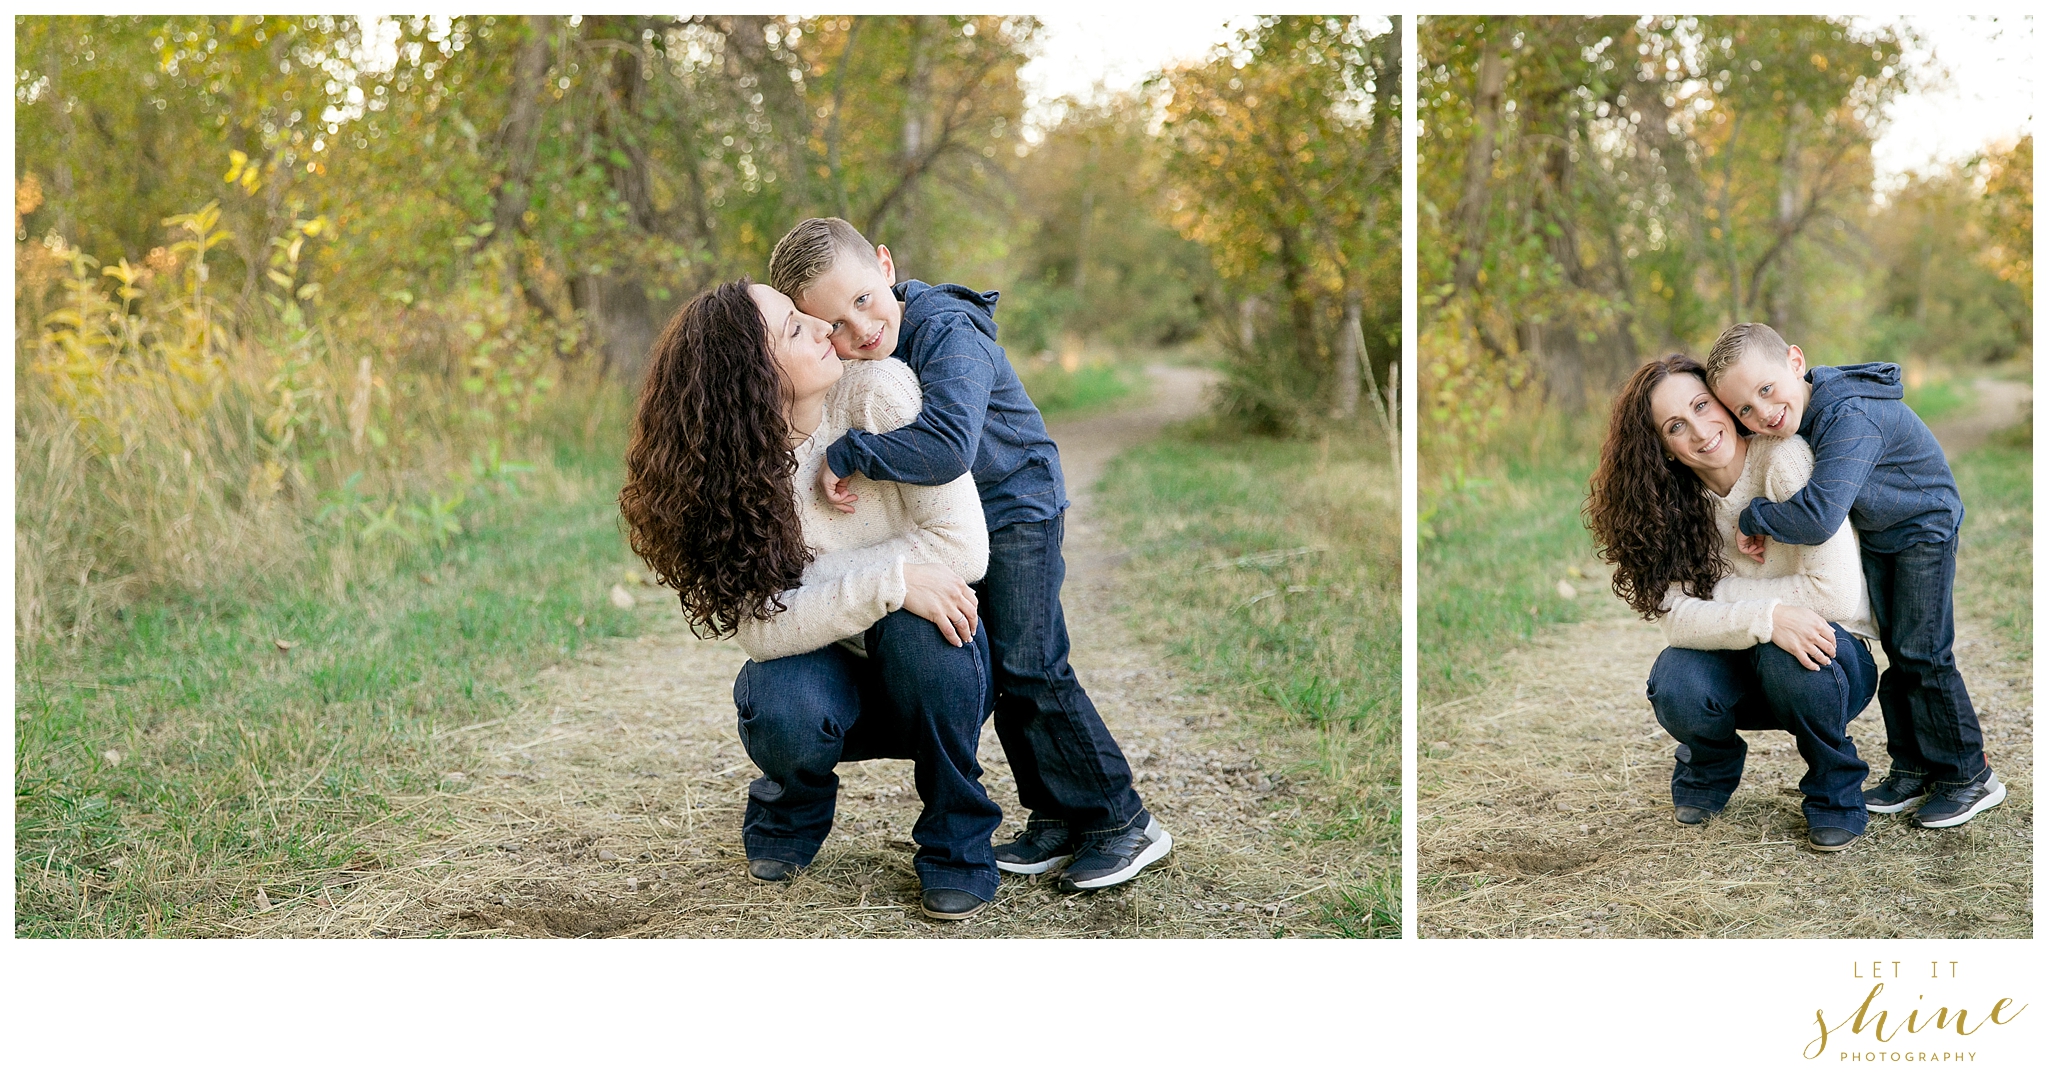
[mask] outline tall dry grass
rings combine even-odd
[[[332,235],[325,218],[302,220],[273,241],[261,304],[249,310],[209,279],[207,253],[228,238],[211,206],[166,220],[167,240],[140,264],[101,265],[57,236],[17,243],[16,636],[20,650],[85,640],[107,616],[142,599],[276,576],[323,581],[337,594],[416,547],[442,544],[461,533],[465,503],[478,495],[511,491],[534,469],[547,470],[561,441],[588,442],[600,424],[623,424],[623,396],[594,377],[564,378],[580,343],[574,333],[536,322],[515,299],[504,264],[483,260],[467,285],[446,298],[331,305],[310,273],[312,249]]]

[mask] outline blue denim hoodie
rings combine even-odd
[[[1769,536],[1785,543],[1811,545],[1827,541],[1847,517],[1857,530],[1864,549],[1894,554],[1915,543],[1944,543],[1956,535],[1964,515],[1958,488],[1942,449],[1924,422],[1903,401],[1899,366],[1885,363],[1809,368],[1811,396],[1798,431],[1810,444],[1816,459],[1811,478],[1803,489],[1782,504],[1756,497],[1740,516],[1739,527],[1744,534]]]
[[[932,285],[909,279],[892,290],[904,304],[896,353],[917,374],[923,393],[922,411],[911,424],[883,435],[852,429],[827,449],[827,462],[837,476],[861,473],[870,478],[921,485],[942,485],[971,470],[982,500],[988,529],[992,531],[1011,524],[1051,520],[1068,506],[1057,450],[1041,417],[996,340],[997,328],[991,317],[999,294],[977,292],[955,284]]]

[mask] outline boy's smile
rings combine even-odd
[[[891,356],[897,348],[901,317],[901,304],[891,290],[895,280],[893,262],[885,246],[876,246],[876,266],[849,254],[841,254],[827,272],[816,279],[796,300],[799,310],[831,324],[831,342],[843,359],[868,360]]]
[[[1754,432],[1775,437],[1786,437],[1798,431],[1810,393],[1803,354],[1796,346],[1788,346],[1787,355],[1781,359],[1761,356],[1752,350],[1723,372],[1714,387],[1714,394],[1744,426]]]

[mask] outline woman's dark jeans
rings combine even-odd
[[[1748,749],[1738,730],[1782,729],[1791,733],[1808,767],[1799,784],[1808,828],[1837,827],[1861,835],[1868,821],[1861,788],[1868,771],[1847,731],[1847,724],[1863,710],[1874,694],[1878,677],[1868,648],[1858,639],[1835,624],[1837,652],[1833,663],[1809,672],[1797,659],[1770,642],[1739,650],[1664,649],[1653,667],[1647,692],[1660,724],[1679,742],[1672,782],[1673,804],[1719,812],[1739,783]]]
[[[752,782],[742,830],[747,856],[809,865],[831,828],[838,782],[835,767],[842,761],[888,758],[914,760],[914,781],[924,807],[911,832],[919,848],[913,862],[923,887],[962,889],[986,901],[994,899],[998,877],[990,840],[1002,816],[981,785],[977,754],[980,730],[994,703],[985,631],[964,647],[948,644],[931,622],[901,609],[872,626],[865,635],[866,659],[836,645],[795,656],[744,665],[733,688],[741,743],[764,775]]]
[[[1145,808],[1133,787],[1130,766],[1077,678],[1069,662],[1069,640],[1060,597],[1065,570],[1062,552],[1064,514],[1048,520],[1009,525],[990,532],[990,555],[987,574],[975,587],[980,600],[979,615],[990,638],[997,692],[994,726],[1018,785],[1019,800],[1034,820],[1057,819],[1079,836],[1114,834],[1142,821]]]

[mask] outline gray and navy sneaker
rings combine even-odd
[[[1879,814],[1895,814],[1918,808],[1929,799],[1930,790],[1924,776],[1893,771],[1881,784],[1862,793],[1867,812]]]
[[[1957,826],[1967,822],[1982,812],[2001,804],[2006,796],[2006,789],[1993,772],[1987,770],[1983,777],[1964,786],[1932,793],[1916,813],[1916,822],[1923,827],[1936,828]]]
[[[994,848],[996,864],[1000,870],[1016,874],[1029,875],[1053,871],[1068,863],[1079,848],[1064,822],[1056,820],[1032,821],[1009,842]]]
[[[1062,893],[1105,888],[1128,881],[1143,869],[1166,855],[1172,848],[1172,838],[1148,813],[1146,823],[1132,826],[1089,842],[1078,851],[1058,878],[1057,887]]]

